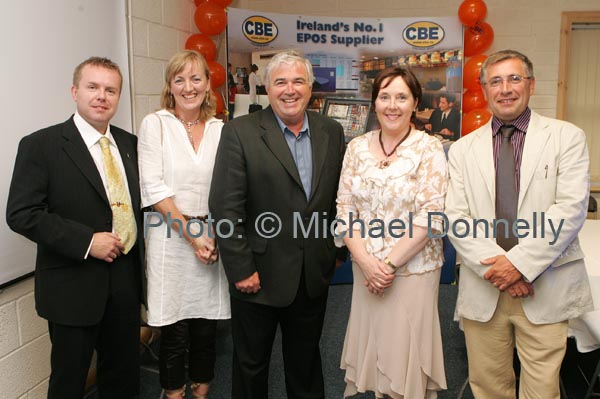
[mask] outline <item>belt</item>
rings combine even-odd
[[[201,222],[206,222],[208,219],[208,215],[198,216],[191,216],[183,214],[182,215],[186,221],[195,220],[197,220]]]

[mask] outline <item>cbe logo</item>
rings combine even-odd
[[[444,38],[445,34],[443,28],[439,25],[437,23],[425,21],[419,21],[421,22],[416,22],[406,27],[403,32],[403,40],[414,47],[431,47],[441,42]]]
[[[253,43],[260,45],[264,45],[270,43],[277,37],[278,31],[277,25],[271,20],[265,17],[259,16],[251,16],[244,21],[242,28],[244,36]]]

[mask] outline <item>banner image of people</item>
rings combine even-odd
[[[462,26],[457,17],[383,18],[361,18],[305,16],[259,12],[228,7],[228,28],[227,35],[228,61],[237,73],[234,78],[237,89],[234,117],[247,114],[250,102],[249,93],[257,91],[244,86],[252,69],[258,77],[251,80],[264,84],[264,68],[275,53],[288,49],[296,50],[311,61],[316,75],[310,109],[326,114],[343,124],[348,140],[378,126],[371,108],[371,89],[375,76],[385,68],[398,65],[410,67],[423,86],[423,98],[418,108],[415,126],[436,135],[444,142],[457,140],[460,136],[463,44]],[[269,104],[266,96],[258,94],[251,100],[265,106]]]

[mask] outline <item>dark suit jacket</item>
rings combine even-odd
[[[312,112],[308,112],[313,157],[312,190],[308,202],[300,178],[289,148],[272,110],[269,106],[264,110],[232,120],[224,126],[216,159],[209,201],[210,212],[215,219],[232,221],[235,227],[231,238],[217,237],[220,253],[230,284],[230,295],[247,301],[279,307],[288,306],[295,297],[303,268],[308,294],[313,298],[326,292],[334,268],[336,253],[332,237],[322,238],[322,226],[325,222],[328,228],[336,213],[335,201],[345,146],[343,127],[333,120]],[[281,231],[272,238],[261,237],[255,222],[263,212],[272,212],[281,219]],[[245,294],[238,291],[233,284],[252,275],[256,270],[259,274],[262,289],[256,294]],[[319,231],[315,232],[315,220],[307,238],[303,237],[300,220],[308,230],[309,221],[314,215],[319,221]],[[294,230],[294,215],[297,222]]]
[[[453,140],[457,140],[461,137],[460,130],[460,125],[461,121],[460,112],[454,108],[450,108],[450,112],[442,124],[441,120],[442,114],[441,110],[438,108],[433,111],[433,112],[428,122],[432,125],[432,133],[439,133],[442,129],[446,128],[453,132],[453,137],[443,136],[446,138]]]
[[[137,162],[136,137],[114,126],[110,127],[124,164],[138,228],[138,238],[137,249],[124,256],[131,257],[136,272],[128,274],[135,277],[110,280],[110,268],[120,266],[120,258],[111,264],[92,257],[84,259],[94,232],[112,232],[112,213],[101,178],[93,160],[72,118],[63,123],[43,129],[23,138],[20,142],[10,189],[7,207],[7,221],[11,229],[37,243],[38,248],[35,276],[35,290],[36,308],[40,316],[50,321],[60,324],[82,326],[97,324],[102,318],[109,291],[109,280],[113,289],[138,290],[142,299],[142,280],[143,232],[140,205],[139,182]]]

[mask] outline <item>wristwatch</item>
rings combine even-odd
[[[393,264],[388,257],[385,257],[383,261],[387,266],[391,267],[394,272],[399,268],[399,267]]]

